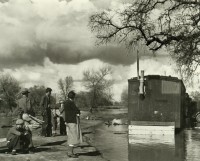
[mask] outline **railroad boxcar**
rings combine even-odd
[[[143,82],[136,77],[128,80],[128,119],[129,125],[148,125],[161,126],[174,125],[174,128],[179,129],[183,128],[185,125],[185,117],[186,113],[185,108],[185,100],[186,90],[182,80],[175,77],[168,76],[152,75],[148,75],[143,77]]]

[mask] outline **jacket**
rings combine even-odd
[[[65,119],[64,117],[65,121],[65,122],[70,123],[77,123],[76,117],[78,113],[79,115],[80,113],[80,111],[75,104],[74,101],[70,100],[68,100],[64,102],[64,103]]]
[[[31,114],[32,110],[33,112],[32,104],[30,99],[26,97],[21,97],[23,98],[20,98],[17,102],[18,109],[22,110],[23,113],[26,113]]]
[[[45,113],[46,113],[47,110],[51,110],[51,108],[54,108],[55,103],[54,105],[55,101],[54,98],[52,96],[48,97],[47,95],[44,95],[41,100],[40,104],[42,115]]]

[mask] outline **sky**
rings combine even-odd
[[[77,91],[85,90],[82,81],[82,74],[84,70],[100,68],[105,65],[110,65],[113,69],[111,76],[115,82],[112,90],[115,101],[120,101],[122,90],[126,88],[128,84],[127,80],[137,76],[136,69],[136,55],[135,51],[128,51],[123,45],[114,43],[100,46],[95,45],[95,35],[90,30],[88,26],[89,15],[107,9],[115,9],[122,6],[124,2],[123,0],[0,0],[0,73],[9,73],[21,83],[21,86],[29,88],[34,85],[43,85],[47,87],[51,87],[55,92],[58,92],[57,81],[61,78],[68,76],[72,76],[74,80],[74,90]],[[139,51],[140,57],[140,69],[145,70],[145,74],[155,74],[177,76],[174,63],[165,51],[159,51],[165,54],[154,56],[145,49]]]

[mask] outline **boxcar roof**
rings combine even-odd
[[[168,76],[154,75],[147,75],[143,77],[145,77],[145,79],[152,80],[150,79],[154,79],[161,80],[159,79],[164,80],[178,81],[183,81],[181,80],[176,77]],[[128,80],[135,80],[139,79],[136,77],[134,77],[130,79]]]
[[[144,76],[145,80],[156,80],[154,79],[159,80],[166,80],[170,81],[179,82],[182,84],[184,89],[185,89],[185,86],[182,80],[177,78],[177,77],[168,76],[154,75],[148,75]],[[137,77],[133,77],[133,78],[127,80],[130,81],[136,81],[139,79]]]

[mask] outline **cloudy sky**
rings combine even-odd
[[[82,79],[82,71],[89,69],[97,69],[105,65],[111,65],[113,68],[112,78],[116,81],[113,87],[114,99],[119,101],[122,90],[127,86],[127,79],[137,76],[136,72],[135,53],[134,51],[131,52],[126,50],[123,46],[119,45],[108,44],[107,46],[96,46],[94,34],[90,32],[88,25],[89,16],[94,13],[108,8],[113,9],[117,8],[123,5],[123,0],[0,0],[0,72],[12,74],[16,79],[20,81],[22,86],[26,87],[30,87],[34,85],[43,85],[52,87],[54,91],[58,91],[57,82],[58,79],[71,75],[75,81],[75,91],[85,90],[80,80]],[[148,53],[148,50],[140,50],[140,69],[145,70],[145,74],[156,74],[178,76],[174,71],[173,61],[166,55],[158,56],[156,57]]]

